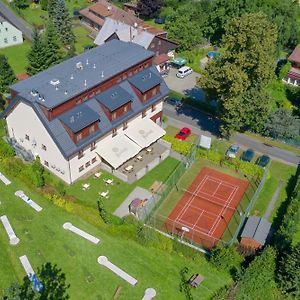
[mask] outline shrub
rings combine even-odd
[[[4,158],[13,157],[14,157],[15,154],[13,148],[4,141],[1,138],[0,141],[0,157]]]
[[[170,143],[173,150],[183,155],[188,155],[191,150],[192,145],[194,145],[190,142],[186,141],[181,141],[170,135],[166,134],[163,138],[165,140]]]

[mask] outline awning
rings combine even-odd
[[[185,65],[187,62],[187,60],[186,59],[181,57],[179,57],[175,58],[172,62],[172,63],[181,67]]]
[[[101,144],[101,146],[97,152],[98,154],[114,168],[117,169],[118,167],[141,151],[141,147],[139,146],[128,138],[122,133],[118,133],[115,137],[112,138],[109,142]]]
[[[159,126],[150,119],[143,118],[142,120],[130,127],[124,132],[127,137],[128,137],[141,147],[143,148],[148,147],[148,146],[156,141],[164,135],[167,133]]]

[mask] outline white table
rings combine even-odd
[[[133,166],[131,165],[130,165],[126,167],[125,168],[126,171],[130,171],[133,170]]]
[[[106,198],[108,198],[109,191],[105,191],[107,192],[103,192],[99,193],[100,196]]]
[[[90,184],[83,184],[82,186],[84,190],[88,189],[90,186]]]
[[[138,157],[137,155],[137,159],[141,161],[143,158],[140,154]]]
[[[103,173],[99,172],[94,174],[96,178],[100,178],[100,177],[102,174]]]
[[[152,148],[148,148],[145,150],[149,153],[151,153],[152,152]]]
[[[108,179],[104,181],[106,182],[105,183],[109,185],[112,185],[113,183],[113,179]]]

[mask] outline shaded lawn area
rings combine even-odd
[[[104,199],[105,207],[109,212],[113,213],[121,204],[136,186],[139,186],[146,189],[150,188],[154,181],[165,181],[167,177],[171,174],[177,165],[178,161],[172,157],[168,157],[156,167],[135,183],[131,184],[126,183],[117,178],[110,174],[102,170],[100,171],[103,173],[100,178],[93,178],[93,175],[85,179],[79,181],[70,186],[67,187],[67,194],[71,195],[77,198],[79,202],[87,206],[97,208],[97,200],[100,200],[99,192],[104,192],[109,190],[109,199]],[[110,186],[104,184],[104,179],[114,179],[114,185]],[[82,190],[82,184],[89,183],[90,185],[90,189],[85,191]]]
[[[88,36],[90,32],[88,29],[78,24],[77,24],[73,27],[73,31],[74,33],[76,38],[75,45],[75,49],[77,54],[84,52],[84,46],[88,45],[92,45],[94,44],[92,39],[89,37]]]
[[[151,287],[155,288],[157,292],[157,299],[184,299],[184,295],[179,292],[180,276],[179,272],[184,267],[188,267],[191,273],[200,273],[206,278],[202,285],[191,292],[196,299],[210,299],[211,295],[220,288],[231,282],[229,274],[225,274],[213,268],[199,252],[196,262],[178,255],[170,254],[159,250],[142,247],[133,241],[118,237],[110,236],[101,227],[96,227],[54,205],[37,194],[31,191],[18,180],[14,178],[9,178],[14,182],[6,188],[0,181],[1,195],[0,215],[7,215],[16,234],[20,239],[20,243],[16,246],[10,246],[6,233],[1,224],[0,229],[0,244],[1,248],[0,265],[1,274],[0,279],[0,296],[5,288],[17,279],[21,281],[25,273],[19,261],[19,256],[26,254],[35,270],[45,262],[50,262],[59,266],[66,275],[67,281],[71,286],[69,290],[70,299],[111,299],[117,286],[122,286],[122,291],[119,299],[141,299],[146,288]],[[104,254],[114,263],[139,280],[134,288],[97,263],[97,257]],[[101,242],[97,245],[92,244],[69,231],[65,231],[62,226],[67,221],[100,238]],[[14,191],[21,189],[43,207],[42,212],[38,213],[20,199],[14,196]]]
[[[277,187],[280,180],[283,180],[283,185],[273,211],[270,217],[269,221],[272,222],[276,216],[278,209],[281,205],[286,199],[288,194],[288,187],[289,181],[293,175],[295,175],[296,171],[296,167],[290,166],[276,161],[272,161],[270,167],[270,175],[266,181],[264,186],[252,210],[252,214],[258,215],[259,216],[263,216],[267,209],[269,203]]]
[[[26,72],[26,68],[28,63],[27,57],[27,53],[29,52],[31,44],[28,41],[24,40],[23,44],[5,48],[1,49],[0,50],[0,54],[4,54],[8,59],[8,61],[15,73],[16,74],[22,73]]]

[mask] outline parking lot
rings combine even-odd
[[[198,87],[196,85],[197,80],[201,75],[198,73],[194,72],[186,77],[182,79],[176,77],[177,69],[173,68],[171,68],[169,74],[164,79],[170,89],[177,92],[181,93],[194,98],[198,100],[204,100],[204,94],[202,90]]]

